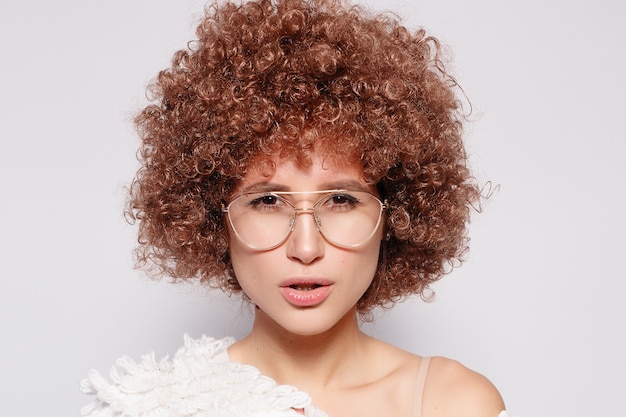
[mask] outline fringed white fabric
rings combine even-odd
[[[184,344],[171,360],[167,358],[157,361],[153,354],[143,356],[141,362],[137,363],[127,357],[120,358],[110,373],[111,383],[95,370],[90,371],[87,378],[81,381],[81,390],[87,394],[95,395],[96,399],[81,410],[82,415],[88,417],[303,417],[295,409],[304,409],[304,417],[329,417],[326,413],[313,407],[309,395],[291,386],[278,384],[272,379],[261,374],[259,370],[251,366],[231,362],[226,349],[235,342],[233,338],[216,339],[205,337],[195,340],[185,335]],[[497,417],[509,417],[506,411],[502,411]]]
[[[118,360],[110,375],[112,384],[94,370],[90,371],[87,378],[80,383],[82,391],[96,396],[96,400],[82,409],[82,415],[90,417],[303,417],[294,409],[303,409],[306,417],[328,417],[325,413],[312,407],[309,395],[291,386],[277,384],[271,379],[263,375],[254,367],[230,362],[226,349],[235,341],[231,337],[219,340],[206,337],[196,340],[186,336],[184,345],[171,360],[167,358],[157,361],[153,354],[144,356],[139,364],[126,357]]]

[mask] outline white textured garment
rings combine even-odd
[[[165,358],[157,362],[153,354],[147,355],[138,363],[127,357],[120,358],[111,372],[112,384],[96,371],[90,371],[87,378],[80,383],[82,391],[96,396],[95,400],[82,409],[82,415],[90,417],[303,417],[294,409],[303,409],[305,417],[328,417],[326,413],[313,407],[309,395],[291,386],[278,384],[270,378],[261,374],[259,370],[253,366],[230,362],[227,349],[234,342],[234,338],[216,339],[205,337],[195,340],[185,335],[185,342],[172,359]],[[498,417],[508,417],[504,410]]]

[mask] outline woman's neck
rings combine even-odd
[[[229,352],[233,360],[255,366],[264,374],[283,384],[293,385],[310,393],[334,387],[344,387],[352,384],[357,374],[354,364],[362,364],[368,348],[372,339],[360,330],[355,308],[353,309],[330,329],[320,334],[310,335],[299,335],[290,332],[281,327],[263,312],[256,310],[254,325],[249,335],[231,347]]]

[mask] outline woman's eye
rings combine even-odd
[[[279,198],[277,196],[271,195],[264,195],[256,197],[250,200],[249,205],[254,206],[263,206],[261,205],[268,206],[275,205],[279,202]]]
[[[268,195],[266,196],[264,196],[260,199],[263,204],[269,205],[273,205],[277,203],[278,201],[277,197],[276,196]]]
[[[335,206],[340,206],[351,207],[356,205],[360,202],[358,198],[350,194],[337,194],[329,197],[327,201],[330,205]]]

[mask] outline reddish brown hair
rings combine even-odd
[[[161,72],[149,88],[154,100],[135,118],[142,141],[140,153],[142,165],[131,188],[129,212],[139,223],[138,262],[150,270],[179,279],[196,278],[208,284],[232,291],[240,290],[229,259],[227,233],[221,210],[253,161],[264,155],[290,157],[305,165],[313,147],[329,155],[347,155],[361,162],[366,180],[374,182],[390,206],[386,212],[387,239],[383,242],[379,267],[372,284],[358,304],[359,311],[366,314],[373,306],[388,305],[410,294],[421,294],[461,259],[466,247],[466,228],[470,206],[479,196],[468,170],[461,136],[463,115],[456,94],[458,87],[442,66],[439,42],[420,28],[412,33],[387,15],[372,15],[360,8],[329,0],[253,0],[240,5],[229,3],[211,5],[197,29],[198,39],[174,55],[172,66]]]

